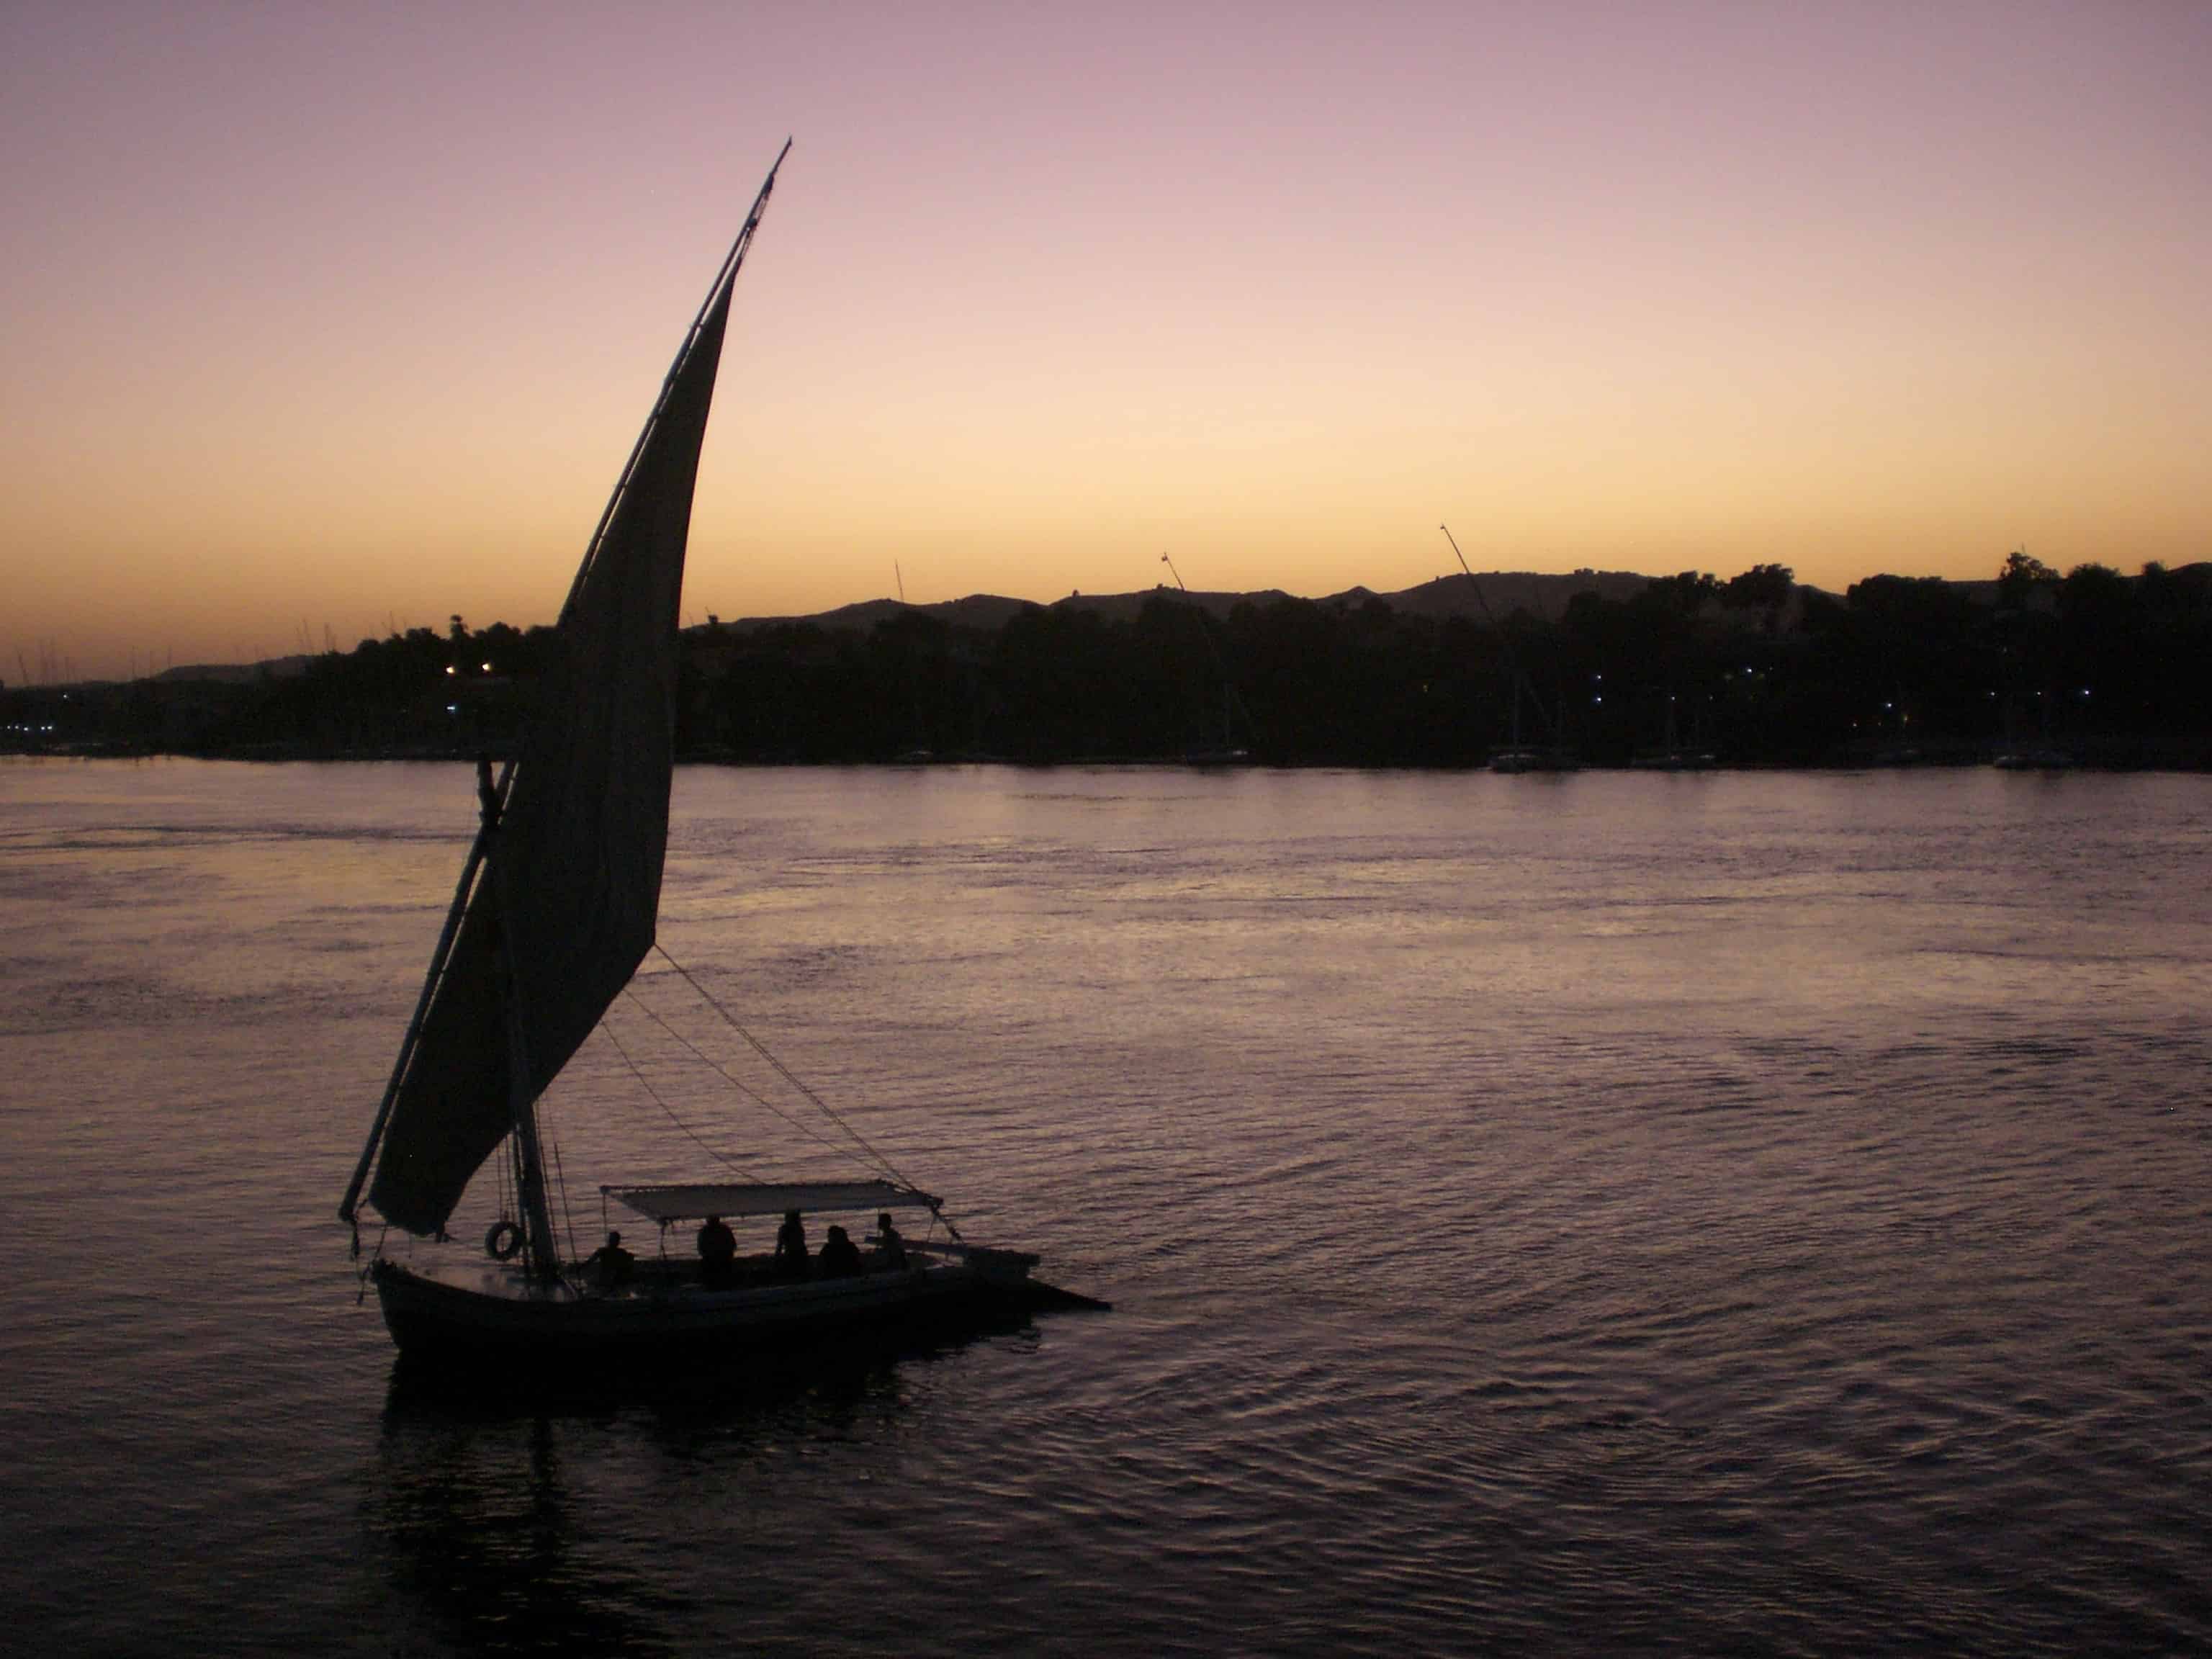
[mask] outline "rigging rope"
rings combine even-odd
[[[390,1227],[387,1221],[380,1229],[370,1262],[357,1270],[357,1307],[363,1302],[376,1266],[382,1259],[385,1237]],[[356,1258],[358,1259],[358,1233],[356,1226]]]
[[[632,1002],[665,1032],[698,1060],[717,1072],[731,1085],[763,1109],[823,1146],[848,1158],[852,1152],[801,1120],[785,1112],[688,1039],[635,994],[634,985],[624,988]]]
[[[716,1160],[750,1180],[757,1181],[758,1177],[706,1141],[688,1126],[653,1087],[615,1033],[611,1024],[602,1019],[599,1029],[613,1046],[640,1085],[682,1133]],[[641,1009],[646,1006],[626,987],[625,991]],[[659,1022],[657,1015],[653,1017],[666,1029],[665,1022]]]
[[[912,1182],[881,1152],[779,1060],[698,981],[692,973],[656,941],[654,950],[734,1031],[781,1077],[853,1139],[868,1158],[901,1185],[913,1188]]]

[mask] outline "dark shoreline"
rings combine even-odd
[[[2087,564],[2063,576],[2024,567],[1990,583],[1870,577],[1840,599],[1794,584],[1786,568],[1764,565],[1723,584],[1711,576],[1559,578],[1537,609],[1479,615],[1471,578],[1390,597],[1145,594],[931,609],[880,605],[797,622],[710,623],[682,633],[670,694],[676,755],[689,764],[1110,764],[1473,769],[1515,750],[1541,772],[1565,757],[1589,769],[1863,769],[2003,763],[2021,769],[2212,770],[2212,562],[2129,576]],[[450,625],[243,669],[186,669],[132,682],[0,689],[0,748],[28,752],[301,761],[464,759],[513,753],[549,687],[562,684],[564,644],[551,629],[471,628],[458,616]]]
[[[2002,764],[1989,744],[1931,744],[1921,753],[1852,755],[1809,760],[1712,760],[1679,763],[1660,757],[1582,761],[1572,765],[1531,769],[1522,775],[1553,778],[1583,772],[1682,775],[1753,772],[1846,772],[1964,769],[1982,767],[2039,774],[2068,772],[2199,774],[2212,771],[2212,755],[2199,745],[2175,742],[2089,745],[2061,759]],[[981,755],[831,758],[757,757],[679,751],[677,766],[735,769],[920,769],[991,767],[1038,770],[1067,768],[1140,768],[1209,773],[1253,771],[1483,772],[1492,769],[1487,761],[1444,762],[1254,757],[1234,760],[1139,755],[1073,755],[1036,757]],[[473,763],[480,750],[464,747],[327,748],[310,744],[264,744],[219,748],[172,748],[119,743],[90,743],[44,747],[0,745],[0,759],[88,760],[193,760],[246,764]]]

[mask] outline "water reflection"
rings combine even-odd
[[[2212,947],[2203,779],[2071,779],[2053,793],[1969,777],[1580,779],[1534,799],[1507,780],[1321,775],[1239,781],[1059,772],[1048,801],[1010,774],[687,773],[663,919],[678,952],[745,991],[746,1013],[877,1142],[982,1209],[974,1231],[1044,1248],[1054,1277],[1115,1298],[1121,1312],[775,1388],[679,1375],[637,1391],[383,1389],[392,1351],[339,1266],[329,1206],[363,1127],[332,1096],[374,1099],[421,969],[423,894],[450,880],[450,773],[174,768],[177,802],[118,805],[96,768],[61,770],[0,863],[1,1206],[19,1267],[0,1332],[7,1558],[36,1563],[8,1629],[24,1651],[835,1653],[1212,1653],[1255,1638],[1273,1652],[2212,1652],[2201,1537],[2212,1498],[2212,1146],[2204,1111]],[[609,1088],[605,1116],[567,1115],[568,1166],[645,1176],[687,1156],[665,1115]],[[155,1297],[131,1242],[173,1240],[195,1266]],[[79,828],[173,823],[210,833],[76,848]]]
[[[565,1479],[562,1438],[555,1419],[543,1415],[519,1423],[451,1419],[405,1406],[388,1407],[364,1505],[364,1531],[388,1553],[393,1592],[406,1628],[424,1618],[464,1650],[518,1655],[592,1653],[653,1656],[675,1651],[667,1620],[669,1597],[640,1572],[622,1565]]]
[[[909,1379],[988,1333],[974,1332],[932,1344],[813,1352],[781,1366],[685,1365],[550,1373],[528,1381],[509,1373],[394,1361],[362,1512],[362,1532],[386,1557],[398,1628],[474,1653],[661,1655],[693,1648],[698,1624],[732,1612],[731,1556],[758,1553],[757,1540],[739,1547],[758,1480],[810,1447],[894,1442],[912,1410]]]
[[[420,1363],[402,1356],[392,1362],[384,1417],[387,1433],[396,1423],[498,1425],[553,1420],[635,1419],[665,1424],[726,1428],[781,1419],[798,1408],[866,1399],[884,1388],[901,1360],[923,1360],[975,1339],[967,1333],[942,1344],[811,1351],[779,1364],[668,1364],[652,1366],[562,1367],[527,1377],[509,1370]]]

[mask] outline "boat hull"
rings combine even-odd
[[[519,1281],[456,1284],[385,1261],[372,1273],[386,1325],[400,1352],[412,1361],[530,1358],[578,1364],[696,1355],[780,1365],[799,1353],[824,1346],[901,1343],[1027,1312],[1026,1286],[1018,1280],[1003,1282],[968,1262],[935,1262],[903,1272],[715,1291],[692,1284],[605,1296],[531,1289]]]

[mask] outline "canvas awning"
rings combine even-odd
[[[604,1195],[661,1224],[714,1215],[726,1217],[781,1215],[789,1211],[812,1212],[876,1211],[916,1207],[935,1209],[942,1200],[917,1189],[878,1180],[861,1182],[828,1182],[752,1184],[706,1184],[601,1188]]]

